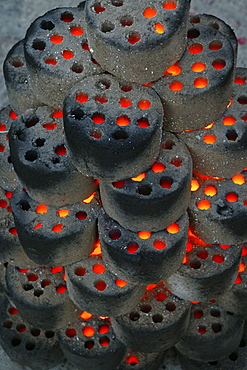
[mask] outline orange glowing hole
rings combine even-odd
[[[14,315],[18,314],[18,310],[14,307],[10,307],[8,310],[8,312],[11,314],[9,315]]]
[[[57,267],[52,267],[51,269],[51,273],[55,274],[63,271],[63,267],[61,266],[55,266]]]
[[[70,29],[70,33],[75,36],[80,36],[84,34],[84,32],[83,28],[79,26],[76,26]]]
[[[245,122],[247,122],[247,114],[243,116],[240,118]]]
[[[95,101],[100,102],[98,103],[104,104],[108,102],[108,100],[105,96],[101,95],[95,97]]]
[[[123,97],[122,99],[121,97],[119,104],[123,107],[127,107],[132,106],[132,103],[130,99]]]
[[[234,284],[238,284],[242,283],[242,279],[240,275],[238,275],[234,283]]]
[[[204,326],[199,326],[198,329],[198,333],[202,334],[206,333],[206,327]]]
[[[221,41],[215,40],[211,42],[209,46],[209,49],[213,51],[216,51],[221,49],[222,47],[223,46]]]
[[[64,59],[69,59],[67,60],[74,58],[74,52],[71,50],[64,50],[62,53],[62,55]]]
[[[90,319],[93,315],[90,313],[86,311],[83,311],[80,316],[82,319],[86,320]]]
[[[177,8],[177,3],[174,1],[173,1],[169,0],[171,1],[167,1],[163,4],[163,8],[166,10],[173,10]]]
[[[81,103],[84,103],[88,101],[88,95],[85,93],[81,93],[76,96],[76,100]]]
[[[109,325],[105,324],[103,324],[99,326],[98,331],[99,334],[104,334],[108,333],[110,329]]]
[[[225,68],[226,64],[226,62],[222,59],[218,59],[212,62],[212,64],[213,68],[217,69],[221,69]]]
[[[27,268],[18,268],[18,271],[22,273],[26,273],[30,270]]]
[[[61,285],[57,287],[56,288],[56,292],[60,294],[64,294],[67,290],[67,288],[65,286]]]
[[[165,71],[164,75],[167,75],[168,74],[172,76],[176,76],[180,74],[182,72],[182,68],[177,65],[178,64],[175,64],[171,66]]]
[[[140,127],[145,128],[150,126],[149,122],[147,118],[142,118],[137,121],[137,125]]]
[[[135,356],[131,355],[127,357],[124,361],[124,362],[129,364],[130,366],[134,366],[138,364],[139,362],[138,358]]]
[[[54,58],[48,58],[45,60],[45,64],[50,65],[56,65],[57,64],[57,60]]]
[[[52,114],[52,118],[62,118],[63,116],[63,111],[61,110],[57,111],[56,111]]]
[[[116,285],[120,287],[123,287],[127,285],[129,283],[125,281],[120,279],[116,279],[115,282]]]
[[[93,272],[97,274],[103,274],[105,271],[105,267],[101,264],[95,264],[92,268]]]
[[[105,121],[105,117],[104,115],[99,113],[95,113],[92,117],[93,122],[96,124],[101,124]]]
[[[163,250],[166,246],[166,244],[161,240],[155,240],[153,244],[154,248],[158,250]]]
[[[183,83],[179,81],[173,81],[169,86],[170,90],[175,91],[181,91],[183,88]]]
[[[57,146],[55,150],[55,153],[62,156],[66,155],[67,151],[64,145],[59,145],[61,146]]]
[[[0,208],[6,208],[8,204],[8,202],[6,200],[2,199],[0,201]]]
[[[5,124],[1,123],[0,124],[0,130],[1,132],[6,130],[7,128],[7,126]]]
[[[238,84],[243,85],[245,84],[245,79],[240,77],[236,77],[234,81],[234,82]]]
[[[222,121],[225,126],[231,126],[235,124],[236,120],[234,117],[228,116],[226,117],[224,117]]]
[[[98,14],[105,11],[105,8],[101,6],[101,4],[100,3],[96,3],[93,8],[96,13]]]
[[[238,200],[238,195],[236,193],[232,192],[231,192],[227,194],[226,193],[225,199],[229,202],[237,202]]]
[[[164,171],[165,169],[165,167],[162,163],[156,162],[151,168],[153,172],[158,173],[160,173]]]
[[[141,37],[140,37],[139,33],[135,32],[131,32],[133,33],[129,34],[128,38],[128,42],[133,45],[140,41]]]
[[[213,261],[217,263],[221,263],[224,262],[225,259],[223,255],[218,254],[214,254],[216,255],[213,255],[212,260]]]
[[[110,339],[107,337],[102,337],[104,338],[101,338],[100,337],[99,342],[102,347],[105,347],[109,345],[110,343]]]
[[[192,179],[191,182],[191,191],[197,191],[200,187],[199,181],[195,179]]]
[[[203,316],[203,311],[198,309],[194,311],[193,314],[194,317],[199,319],[200,318]]]
[[[163,292],[158,292],[155,297],[156,300],[159,301],[164,301],[167,297],[167,295]]]
[[[39,277],[37,277],[39,276],[33,273],[31,273],[27,276],[29,282],[30,281],[37,281]]]
[[[240,263],[239,265],[238,272],[241,273],[246,270],[246,267],[244,263]]]
[[[175,234],[179,232],[180,230],[180,226],[176,223],[172,223],[174,224],[169,225],[166,229],[168,233],[173,234]]]
[[[128,253],[133,254],[135,254],[139,248],[139,245],[137,243],[133,242],[129,242],[127,248]]]
[[[5,150],[5,146],[1,144],[0,145],[0,152],[4,152]]]
[[[126,181],[124,180],[119,180],[121,181],[113,182],[112,185],[116,188],[121,188],[125,185]]]
[[[13,192],[7,191],[5,193],[6,198],[11,199],[13,195]]]
[[[119,126],[121,126],[123,127],[129,125],[131,121],[129,117],[125,115],[122,116],[118,117],[117,116],[116,123]]]
[[[180,167],[182,163],[182,160],[178,158],[173,158],[170,163],[175,166],[178,167]]]
[[[163,26],[161,23],[155,23],[157,24],[153,24],[155,25],[153,26],[156,32],[156,33],[161,34],[162,34],[166,31],[165,30],[164,24]]]
[[[61,209],[57,210],[57,213],[59,217],[65,217],[69,215],[69,210],[67,209]]]
[[[81,221],[86,219],[87,217],[87,213],[84,211],[80,211],[76,213],[76,218]]]
[[[83,335],[87,336],[85,337],[90,337],[94,335],[95,331],[95,329],[93,327],[89,326],[85,326],[82,331]]]
[[[160,186],[165,189],[171,189],[173,182],[174,181],[170,178],[164,178],[166,177],[162,178],[161,178],[160,182]]]
[[[48,207],[46,205],[42,204],[38,205],[36,208],[36,212],[40,214],[44,214],[48,212]]]
[[[84,267],[80,266],[78,266],[75,270],[75,272],[74,270],[75,275],[80,276],[84,276],[86,273],[86,269]]]
[[[197,208],[201,210],[207,210],[211,208],[211,204],[210,201],[206,200],[200,200],[197,204]]]
[[[245,177],[241,174],[238,174],[234,176],[233,176],[231,180],[236,184],[241,185],[242,185],[247,182],[246,181]]]
[[[56,123],[50,122],[51,123],[47,123],[42,126],[47,130],[52,130],[56,128],[57,127]]]
[[[150,19],[156,16],[157,13],[156,9],[148,7],[148,8],[145,9],[143,13],[143,16],[146,18]]]
[[[53,226],[52,231],[58,233],[62,231],[63,231],[63,226],[65,225],[61,224],[56,224],[58,225]]]
[[[147,231],[139,231],[138,233],[138,237],[141,239],[145,240],[150,238],[152,234],[151,232]]]
[[[193,71],[198,73],[204,71],[206,69],[206,65],[204,63],[200,62],[198,62],[194,63],[191,67],[191,68]]]
[[[146,172],[145,172],[143,173],[142,173],[139,175],[135,177],[132,177],[131,180],[139,182],[146,178]]]
[[[95,288],[100,291],[104,291],[105,290],[107,286],[105,282],[102,280],[98,280],[100,281],[95,282]]]
[[[138,107],[142,110],[146,110],[150,108],[151,106],[151,102],[148,100],[144,99],[140,101],[139,100]]]
[[[217,193],[217,188],[214,186],[212,185],[210,185],[204,188],[204,194],[211,197],[215,196]]]
[[[205,250],[204,250],[197,252],[198,259],[199,258],[204,260],[207,259],[208,255],[208,252]]]
[[[198,54],[202,52],[203,50],[203,46],[201,44],[197,43],[193,43],[193,44],[189,46],[188,51],[192,54]]]
[[[18,116],[12,109],[9,113],[9,117],[13,119],[16,119]]]
[[[194,86],[197,88],[203,88],[207,86],[208,84],[208,80],[206,78],[202,77],[199,77],[195,79],[194,82]]]
[[[146,290],[149,291],[153,289],[158,285],[156,284],[149,284],[147,285],[146,286]]]
[[[214,135],[204,135],[203,139],[206,144],[214,144],[216,141],[216,136]]]
[[[71,328],[70,328],[66,330],[66,336],[70,337],[71,338],[75,336],[76,336],[77,333],[75,329]]]
[[[50,41],[55,44],[59,44],[63,42],[64,38],[62,36],[58,35],[54,35],[50,37]]]
[[[246,200],[243,202],[245,207],[246,205],[247,207],[247,200]]]

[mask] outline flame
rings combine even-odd
[[[101,245],[100,244],[100,240],[97,240],[94,245],[94,247],[93,252],[89,255],[92,256],[98,256],[102,255]]]
[[[96,194],[96,191],[94,192],[87,198],[81,201],[84,203],[87,204],[91,203],[94,198]]]
[[[145,179],[146,175],[146,173],[144,172],[139,175],[135,177],[132,177],[131,180],[136,181],[143,181],[141,180]]]

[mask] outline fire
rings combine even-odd
[[[94,198],[96,194],[96,191],[92,193],[89,197],[84,199],[84,200],[81,201],[86,204],[87,204],[91,203]]]
[[[145,171],[144,173],[142,173],[139,175],[135,177],[131,178],[131,180],[139,182],[137,181],[143,181],[141,180],[145,179],[146,175]]]

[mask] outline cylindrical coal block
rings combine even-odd
[[[233,85],[233,91],[231,101],[222,116],[217,119],[210,127],[200,130],[184,132],[178,135],[185,143],[188,147],[191,153],[193,161],[194,172],[209,176],[226,178],[230,178],[243,170],[246,166],[247,144],[247,133],[246,124],[247,116],[244,110],[246,102],[247,68],[236,68],[236,76]]]
[[[237,178],[223,180],[209,179],[203,182],[197,191],[192,192],[191,202],[189,208],[189,214],[190,222],[193,233],[205,242],[211,244],[235,245],[245,243],[247,239],[247,231],[244,225],[246,224],[247,218],[246,196],[247,182],[246,170],[239,175],[240,180]]]
[[[236,60],[238,48],[238,43],[237,38],[234,31],[231,27],[231,26],[226,23],[221,19],[211,14],[195,14],[197,15],[192,15],[189,17],[189,21],[192,25],[195,24],[199,23],[204,25],[209,26],[221,32],[231,43],[233,48],[235,58],[235,62]]]
[[[190,0],[171,1],[156,1],[144,0],[138,3],[134,0],[124,1],[101,1],[89,0],[86,4],[86,16],[89,46],[94,57],[104,69],[113,74],[126,80],[143,84],[156,80],[162,76],[167,67],[176,62],[182,55],[186,46],[186,36],[188,13],[190,4]]]
[[[221,116],[225,110],[230,100],[232,93],[232,84],[235,72],[235,64],[234,53],[231,42],[222,33],[211,27],[199,23],[191,25],[188,31],[188,42],[186,51],[179,62],[174,66],[168,69],[163,78],[152,84],[152,86],[159,94],[165,106],[166,114],[164,118],[165,128],[170,131],[177,132],[202,128],[207,126]]]
[[[99,210],[98,202],[93,198],[89,204],[83,202],[67,205],[66,207],[54,206],[48,206],[44,204],[40,204],[35,201],[23,190],[18,189],[14,194],[11,201],[15,223],[19,238],[24,249],[28,257],[38,264],[52,266],[60,265],[64,266],[87,257],[91,252],[97,236],[96,223]]]
[[[246,253],[242,258],[239,267],[239,274],[232,288],[218,299],[219,304],[225,309],[240,315],[247,318],[247,308],[246,304],[247,296],[246,286],[247,282],[247,272],[246,268],[247,264],[247,258]],[[245,246],[242,253],[245,253]]]
[[[63,125],[62,112],[55,112],[52,108],[46,107],[41,107],[35,110],[29,110],[15,120],[12,125],[9,132],[11,158],[13,163],[14,168],[23,187],[27,189],[28,194],[34,199],[39,202],[49,204],[57,204],[64,205],[70,203],[76,203],[88,197],[97,189],[97,185],[93,178],[84,176],[74,167],[69,158],[65,144],[65,139],[63,131]]]
[[[98,370],[96,369],[105,370],[115,370],[127,354],[127,347],[119,341],[114,332],[109,318],[100,318],[87,313],[87,319],[80,318],[69,325],[64,329],[59,330],[58,333],[59,342],[62,350],[67,360],[79,370]]]
[[[159,97],[155,91],[147,87],[121,81],[115,77],[108,74],[103,74],[86,78],[80,83],[74,86],[66,97],[64,103],[64,125],[67,144],[72,162],[84,174],[98,178],[106,178],[112,181],[117,181],[124,178],[136,176],[150,167],[155,161],[158,156],[161,140],[163,120],[163,108]]]
[[[137,306],[130,310],[128,314],[122,315],[112,319],[112,324],[118,338],[130,348],[137,351],[144,352],[157,352],[162,351],[174,346],[186,332],[189,322],[191,303],[187,301],[182,300],[175,296],[167,289],[163,283],[159,283],[153,290],[149,290]]]
[[[65,95],[75,83],[90,75],[103,72],[101,68],[93,59],[89,50],[85,26],[85,18],[83,9],[68,7],[66,8],[57,8],[50,11],[38,18],[32,23],[27,31],[25,38],[24,49],[26,63],[30,77],[29,81],[36,98],[47,105],[61,110]]]
[[[138,303],[145,293],[145,286],[138,286],[118,278],[117,276],[111,273],[100,257],[93,256],[83,260],[72,264],[66,267],[66,271],[68,291],[71,298],[79,308],[87,311],[99,316],[117,316],[128,312],[130,307],[134,307]]]
[[[4,189],[10,191],[14,191],[18,184],[18,179],[13,166],[11,156],[10,158],[9,139],[8,132],[10,128],[12,123],[17,116],[15,112],[14,112],[9,105],[0,111],[0,186]]]
[[[150,169],[136,177],[116,182],[109,182],[108,179],[103,179],[100,183],[100,191],[103,208],[108,215],[119,223],[124,228],[134,231],[139,231],[145,229],[152,231],[160,231],[172,223],[177,221],[187,209],[190,201],[190,187],[192,168],[192,163],[190,154],[186,146],[171,133],[165,132],[162,139],[161,150],[158,158]]]
[[[37,99],[34,94],[30,86],[29,79],[29,74],[26,65],[24,54],[24,40],[21,40],[12,47],[8,53],[4,62],[3,69],[5,81],[6,86],[10,105],[17,114],[20,114],[24,112],[28,109],[35,108],[42,105]]]
[[[231,353],[223,359],[217,361],[201,362],[189,359],[189,358],[181,354],[178,355],[179,360],[182,370],[220,370],[224,369],[231,370],[242,370],[246,369],[247,365],[247,341],[246,334],[244,334],[240,343],[238,347]]]
[[[68,322],[76,320],[79,316],[81,312],[73,303],[68,294],[66,283],[64,279],[64,269],[60,266],[55,268],[43,267],[28,269],[23,269],[8,265],[6,273],[6,281],[10,300],[14,303],[23,319],[27,321],[31,325],[44,329],[58,329],[66,326]]]
[[[9,303],[6,298],[2,300],[0,296],[0,318],[1,322],[0,329],[0,343],[2,347],[11,360],[18,363],[21,367],[26,368],[27,364],[29,368],[40,370],[53,368],[64,361],[64,356],[59,345],[58,339],[55,332],[51,329],[43,330],[37,327],[37,325],[31,326],[20,316],[18,311],[14,305]]]
[[[130,349],[126,357],[122,362],[117,369],[118,370],[132,370],[133,368],[136,370],[156,370],[160,368],[164,359],[165,353],[164,351],[152,353],[143,353],[131,350]]]
[[[12,264],[16,266],[29,267],[35,267],[38,265],[28,258],[28,257],[24,251],[18,237],[18,232],[15,226],[14,217],[13,218],[12,208],[10,204],[11,197],[13,196],[13,193],[9,191],[5,191],[0,188],[0,260]]]
[[[206,302],[204,303],[194,304],[192,309],[190,322],[186,332],[179,342],[175,346],[179,353],[193,360],[205,362],[212,362],[220,360],[225,357],[230,355],[239,345],[242,338],[244,326],[244,318],[225,310],[215,302]]]
[[[167,279],[166,283],[172,292],[179,297],[186,300],[201,302],[217,298],[225,292],[231,289],[232,286],[237,277],[242,248],[239,246],[230,246],[226,249],[224,249],[219,245],[208,245],[204,247],[202,246],[194,245],[192,250],[186,254],[185,261],[177,271]]]
[[[103,259],[110,270],[124,280],[138,284],[150,284],[157,283],[167,278],[178,270],[182,262],[186,247],[188,228],[188,217],[186,212],[179,220],[160,231],[154,232],[143,230],[139,232],[135,232],[122,228],[118,223],[102,212],[99,217],[99,231],[102,248]]]

